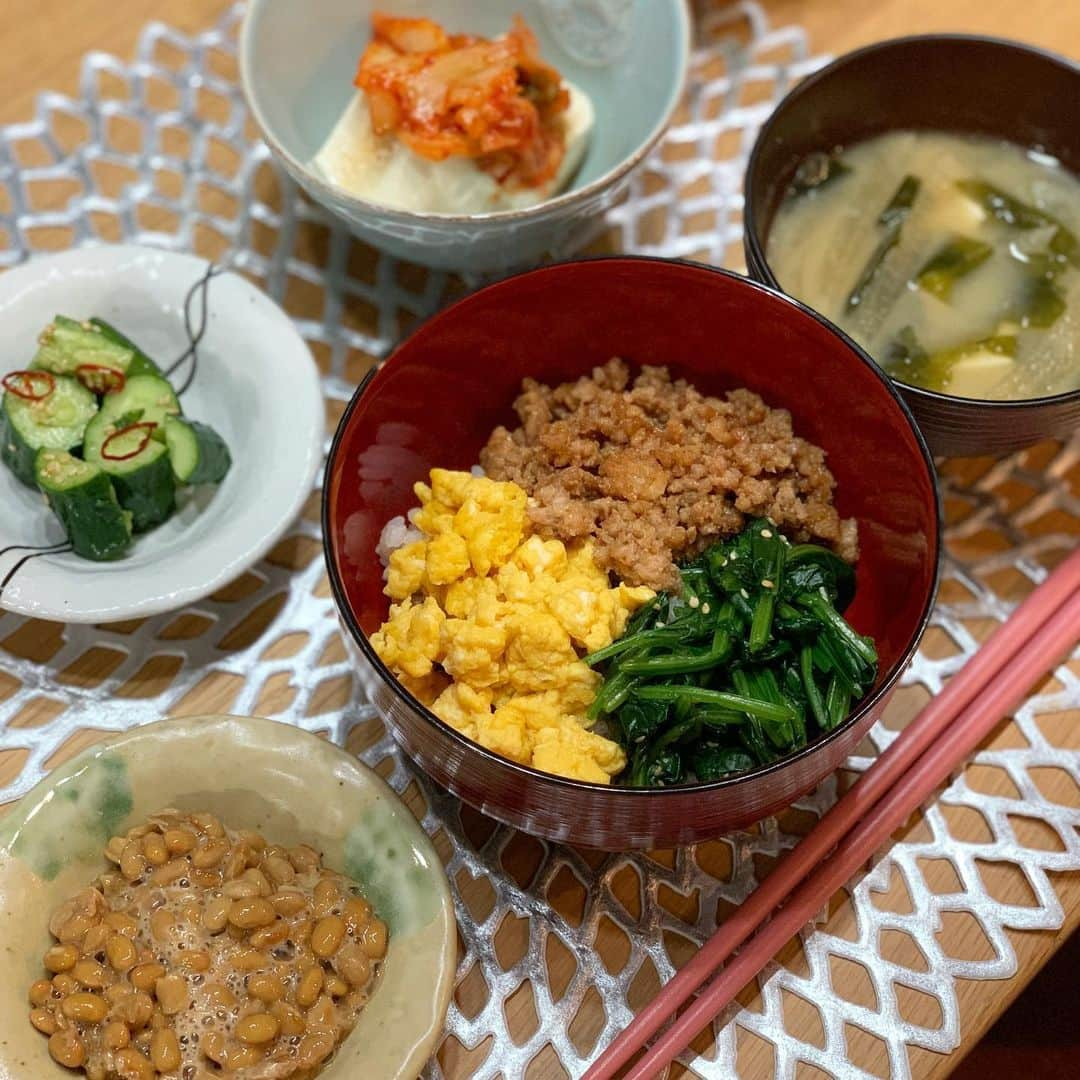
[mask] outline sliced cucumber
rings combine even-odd
[[[85,364],[106,367],[125,375],[133,356],[130,349],[118,345],[105,338],[101,331],[88,322],[80,322],[58,314],[38,337],[39,347],[33,361],[33,367],[64,375],[74,375],[76,368]]]
[[[35,476],[37,484],[61,522],[76,554],[95,561],[113,560],[123,556],[129,548],[132,537],[132,515],[121,507],[109,478],[99,467],[74,457],[65,450],[40,449],[35,458]]]
[[[165,441],[168,448],[175,476],[180,483],[196,485],[201,484],[218,484],[223,480],[231,465],[231,457],[227,444],[216,431],[207,425],[195,421],[183,420],[171,416],[166,418],[164,427]]]
[[[90,323],[101,332],[104,337],[113,344],[130,350],[133,355],[131,364],[126,373],[129,377],[144,374],[162,375],[162,371],[154,361],[129,338],[103,319],[95,316],[90,319]]]
[[[159,425],[154,437],[160,441],[164,440],[164,422],[167,417],[180,415],[181,409],[178,399],[170,383],[163,377],[145,374],[130,377],[126,382],[122,390],[108,394],[102,400],[101,411],[111,421],[125,420],[124,424],[117,422],[116,428],[137,422],[151,422]]]
[[[105,457],[102,452],[106,441],[118,431],[135,422],[128,414],[108,415],[104,407],[87,427],[83,450],[85,460],[103,470],[110,478],[121,506],[132,513],[132,530],[137,533],[146,531],[164,522],[175,510],[175,481],[166,446],[154,438],[145,438],[145,431],[135,431],[130,437],[130,448],[123,437],[110,443],[111,457]]]
[[[80,322],[58,314],[39,336],[39,347],[31,367],[78,378],[98,394],[110,389],[107,376],[113,372],[116,381],[139,374],[160,374],[156,365],[132,343],[112,329],[93,320]]]
[[[137,533],[150,529],[166,520],[175,508],[175,480],[164,440],[164,420],[180,413],[180,405],[171,385],[164,378],[153,375],[137,375],[127,379],[123,389],[103,397],[100,413],[86,429],[83,453],[86,460],[99,466],[111,478],[121,505],[133,514],[133,530]],[[118,431],[135,423],[155,424],[152,436],[138,453],[116,460],[124,447],[113,447],[113,457],[103,457],[102,449],[107,439]],[[145,432],[135,432],[133,449],[142,442]]]
[[[74,379],[59,375],[54,377],[54,389],[41,400],[27,400],[9,391],[4,394],[0,410],[0,458],[25,485],[35,486],[34,466],[37,452],[41,448],[66,450],[76,448],[82,443],[86,427],[98,410],[95,396]]]

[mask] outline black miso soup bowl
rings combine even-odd
[[[919,129],[991,136],[1050,153],[1072,172],[1080,174],[1080,66],[1066,59],[1020,43],[985,37],[941,34],[890,39],[846,54],[800,83],[783,99],[757,137],[745,175],[745,249],[749,274],[771,287],[782,288],[765,258],[770,228],[796,167],[810,154],[850,145],[890,130]],[[958,397],[897,382],[899,391],[911,409],[933,453],[944,455],[1005,454],[1047,438],[1066,438],[1080,428],[1080,390],[1022,401],[988,401]]]

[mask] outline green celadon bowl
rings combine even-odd
[[[214,813],[229,827],[259,830],[270,842],[289,846],[304,842],[322,853],[326,864],[356,880],[390,930],[388,953],[378,985],[358,1024],[321,1074],[327,1079],[414,1080],[439,1040],[455,976],[456,927],[448,884],[437,853],[409,810],[377,775],[336,746],[290,725],[257,718],[213,716],[160,721],[107,740],[56,768],[0,821],[0,947],[5,975],[0,984],[0,1080],[43,1080],[74,1075],[50,1059],[46,1038],[29,1025],[27,989],[44,974],[40,957],[52,942],[47,926],[50,912],[107,868],[101,852],[106,840],[165,807]]]
[[[240,66],[243,90],[253,116],[275,158],[312,199],[345,221],[355,235],[397,256],[429,266],[476,273],[522,267],[546,255],[565,256],[590,237],[590,225],[624,193],[631,174],[663,134],[682,95],[690,60],[691,24],[686,0],[465,0],[305,0],[249,0],[241,33]],[[353,76],[370,35],[370,17],[374,11],[433,18],[449,31],[495,37],[507,31],[515,14],[520,14],[538,37],[543,58],[590,97],[596,118],[584,160],[565,191],[529,208],[468,215],[402,211],[363,200],[322,177],[310,164],[354,94]]]

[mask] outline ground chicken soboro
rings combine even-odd
[[[518,430],[495,429],[480,457],[488,477],[516,482],[531,495],[529,513],[539,533],[570,542],[592,535],[598,563],[627,583],[660,589],[679,587],[675,563],[696,554],[715,541],[741,531],[746,517],[770,517],[791,540],[825,542],[851,563],[857,558],[857,528],[854,519],[841,520],[833,504],[834,478],[826,465],[824,450],[794,435],[789,412],[768,407],[759,396],[743,388],[728,392],[726,400],[703,395],[684,380],[673,380],[665,367],[644,367],[632,384],[627,364],[614,358],[590,376],[551,389],[527,378],[514,406],[522,425]]]

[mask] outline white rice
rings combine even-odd
[[[406,545],[424,539],[423,535],[418,529],[407,523],[405,518],[399,515],[389,520],[382,530],[377,547],[377,553],[384,567],[388,566],[391,553],[396,550]]]
[[[424,539],[424,534],[414,526],[415,515],[419,513],[419,507],[415,507],[408,512],[407,518],[399,515],[389,520],[382,530],[377,547],[377,554],[384,567],[388,567],[390,555],[394,551],[409,544]],[[483,477],[486,475],[481,465],[473,465],[470,471],[474,477]]]

